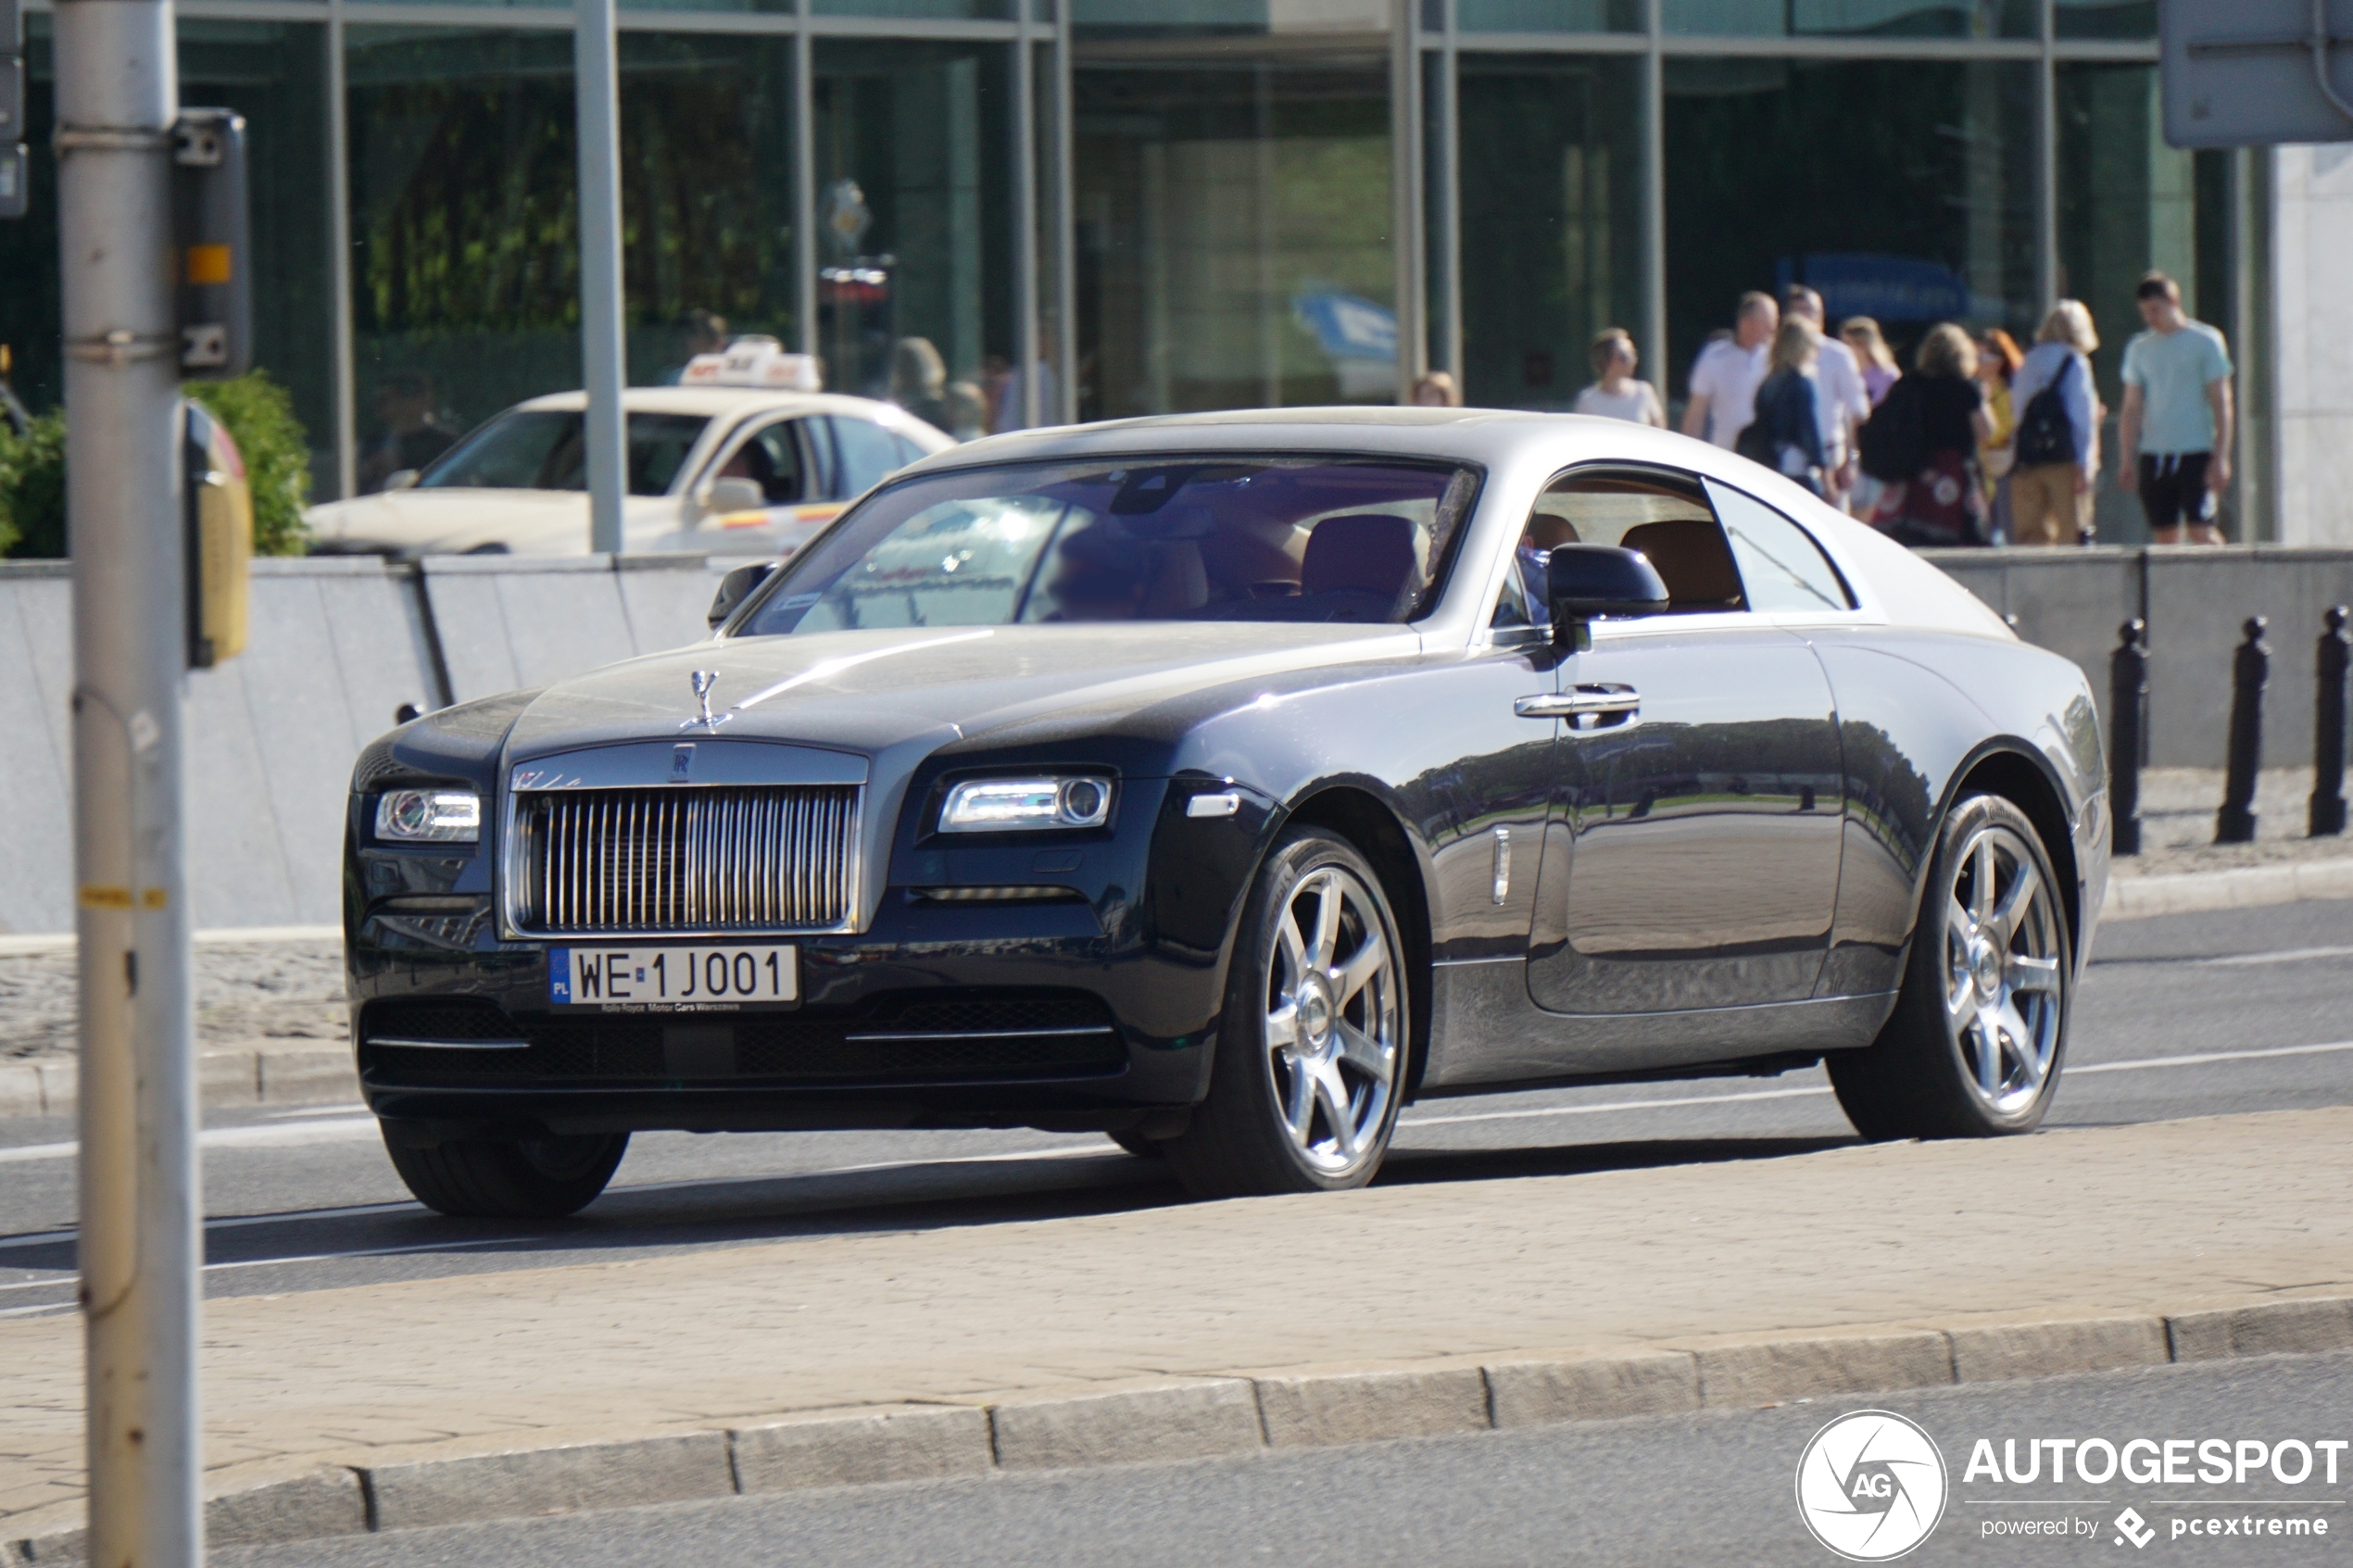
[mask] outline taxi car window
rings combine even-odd
[[[1743,492],[1709,480],[1705,486],[1738,564],[1750,608],[1769,612],[1804,612],[1845,611],[1854,606],[1844,583],[1812,538],[1790,518]]]
[[[522,488],[549,490],[585,490],[584,416],[580,412],[554,409],[512,409],[494,418],[458,443],[422,474],[416,488]],[[641,495],[666,495],[708,422],[705,416],[631,411],[626,420],[629,493]]]
[[[1564,544],[1608,545],[1642,551],[1670,592],[1669,614],[1736,611],[1749,608],[1731,550],[1698,479],[1679,470],[1577,470],[1553,482],[1534,504],[1516,554],[1529,594],[1540,605],[1544,601],[1542,562],[1554,546]]]
[[[750,635],[849,629],[1142,621],[1405,621],[1436,599],[1477,484],[1475,471],[1444,465],[1372,458],[1200,456],[1140,466],[1131,460],[1008,464],[913,476],[877,492],[771,581],[737,633]]]
[[[836,495],[846,499],[863,493],[902,464],[893,434],[880,426],[863,420],[837,415],[829,417],[837,446],[839,468]]]
[[[800,445],[796,439],[793,420],[775,420],[757,430],[745,439],[713,473],[713,477],[748,478],[760,484],[764,499],[772,505],[798,502],[805,497]]]

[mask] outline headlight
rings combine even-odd
[[[380,797],[375,818],[375,836],[381,840],[400,842],[477,843],[481,821],[480,799],[472,790],[408,789],[389,791]]]
[[[950,791],[940,812],[940,832],[986,832],[1042,829],[1072,829],[1100,827],[1107,821],[1114,793],[1111,782],[1099,776],[1044,776],[969,781],[956,784]]]

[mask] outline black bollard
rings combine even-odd
[[[2347,758],[2348,664],[2353,664],[2353,637],[2347,632],[2348,608],[2341,604],[2326,611],[2326,629],[2318,642],[2316,663],[2315,782],[2309,810],[2309,834],[2315,837],[2343,834],[2347,824],[2347,803],[2342,793]]]
[[[2244,622],[2245,641],[2235,652],[2233,666],[2233,693],[2230,721],[2225,801],[2218,814],[2216,843],[2249,843],[2257,834],[2256,790],[2260,768],[2263,694],[2268,682],[2270,650],[2262,639],[2267,619],[2257,615]]]
[[[2120,625],[2118,646],[2111,658],[2110,748],[2110,802],[2112,812],[2111,851],[2118,856],[2136,856],[2141,851],[2141,823],[2139,810],[2140,774],[2145,749],[2145,724],[2148,690],[2145,621],[2136,618]]]

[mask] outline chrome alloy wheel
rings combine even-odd
[[[1342,867],[1325,865],[1307,872],[1292,888],[1275,927],[1266,966],[1268,994],[1264,1033],[1276,1109],[1295,1149],[1309,1167],[1327,1178],[1346,1175],[1379,1152],[1381,1132],[1395,1090],[1403,1027],[1398,962],[1371,895],[1363,883]]]
[[[1945,917],[1945,1014],[1950,1036],[1969,1088],[1986,1110],[2005,1119],[2031,1110],[2043,1091],[2060,1036],[2062,1018],[2062,934],[2053,892],[2036,869],[2032,853],[2011,827],[1996,823],[1981,827],[1955,859],[1956,872]]]

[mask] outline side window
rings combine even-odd
[[[806,495],[801,452],[790,421],[778,420],[760,428],[741,442],[712,477],[749,479],[760,485],[764,499],[773,506],[800,501]]]
[[[1542,603],[1542,561],[1556,544],[1614,545],[1643,552],[1669,590],[1669,614],[1721,612],[1747,608],[1733,556],[1700,482],[1693,476],[1668,470],[1584,468],[1556,478],[1536,502],[1516,554],[1533,573],[1527,591]]]
[[[863,420],[837,415],[829,417],[838,456],[840,469],[836,495],[845,498],[860,495],[902,464],[893,434],[882,427]]]
[[[1840,576],[1811,537],[1789,518],[1742,492],[1709,480],[1705,486],[1735,558],[1750,608],[1763,612],[1820,612],[1853,608],[1852,600]]]

